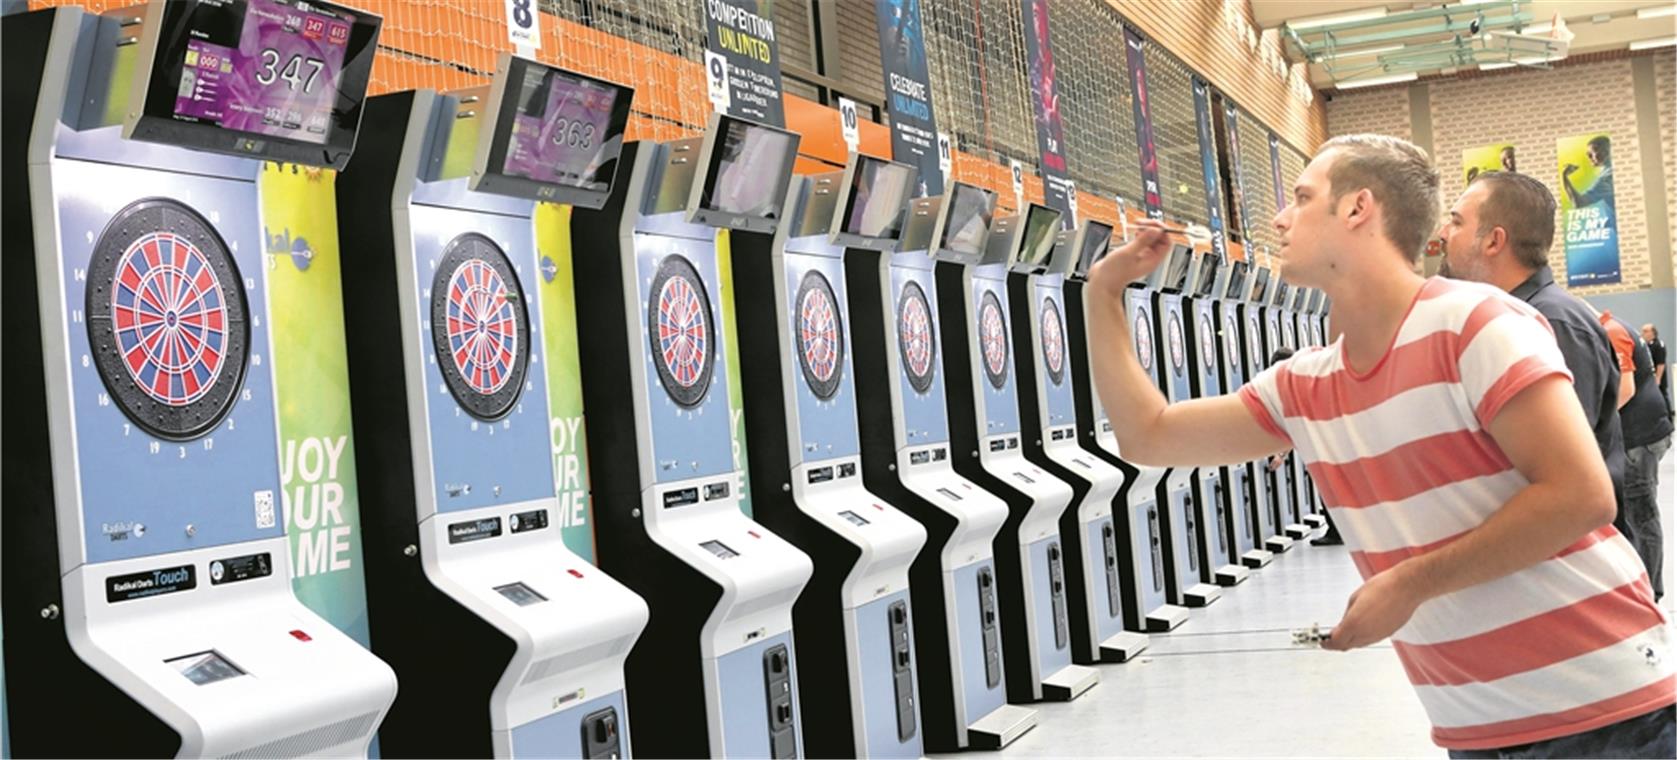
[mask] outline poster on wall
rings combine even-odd
[[[1132,106],[1143,184],[1143,202],[1148,218],[1163,219],[1163,213],[1156,148],[1148,98],[1145,58],[1143,51],[1145,40],[1131,28],[1125,27],[1126,52],[1129,70],[1131,74]]]
[[[273,369],[279,406],[280,466],[283,511],[290,547],[293,588],[298,600],[365,646],[369,641],[355,457],[350,402],[336,210],[335,172],[265,163],[260,180],[271,305]]]
[[[1044,181],[1045,205],[1060,211],[1062,215],[1062,225],[1068,228],[1075,227],[1076,221],[1070,194],[1074,191],[1068,182],[1063,128],[1049,25],[1049,0],[1022,0],[1026,53],[1032,90],[1031,94],[1040,155],[1040,166]]]
[[[1278,136],[1271,131],[1268,135],[1268,142],[1272,175],[1273,190],[1275,197],[1275,209],[1280,210],[1288,206],[1285,182],[1282,173],[1281,160]]]
[[[770,0],[706,0],[702,3],[707,37],[707,49],[714,54],[708,62],[706,75],[712,89],[725,86],[726,114],[780,127],[785,125],[782,81],[774,25],[769,15]]]
[[[937,127],[931,98],[929,68],[926,56],[919,0],[875,0],[876,13],[884,81],[891,127],[893,160],[918,167],[919,185],[916,196],[937,196],[942,195],[944,182],[939,153]]]
[[[1216,162],[1215,138],[1212,122],[1210,88],[1206,82],[1195,75],[1192,82],[1203,185],[1206,189],[1205,199],[1213,252],[1221,260],[1228,260],[1219,167]]]
[[[1481,172],[1492,171],[1517,172],[1516,151],[1513,143],[1498,143],[1490,145],[1464,149],[1462,153],[1463,177],[1463,185],[1470,184]]]
[[[1569,287],[1610,284],[1621,282],[1620,255],[1618,243],[1611,137],[1603,132],[1562,138],[1557,141],[1557,159],[1561,191],[1559,199],[1562,216],[1562,230]]]

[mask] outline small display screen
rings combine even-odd
[[[702,200],[704,208],[727,214],[763,218],[778,218],[784,200],[785,182],[790,178],[790,168],[795,156],[797,138],[790,133],[732,118],[722,118],[721,134],[717,136]]]
[[[630,90],[529,61],[514,58],[511,63],[508,97],[513,99],[511,119],[499,122],[507,134],[496,136],[496,148],[505,147],[500,169],[505,175],[598,192],[608,192],[626,124]]]
[[[727,559],[739,556],[737,552],[721,542],[716,540],[701,542],[701,546],[721,559]]]
[[[1060,228],[1059,215],[1052,210],[1045,207],[1030,205],[1024,221],[1025,227],[1019,257],[1020,262],[1039,267],[1046,265],[1055,247],[1056,235]]]
[[[1290,293],[1290,285],[1283,281],[1277,280],[1272,305],[1278,307],[1285,307]]]
[[[1254,280],[1254,284],[1251,301],[1259,304],[1263,304],[1268,295],[1271,274],[1268,268],[1259,267],[1255,269]]]
[[[866,526],[870,522],[855,512],[850,510],[846,510],[838,513],[848,521],[858,526]]]
[[[841,231],[847,234],[870,238],[893,239],[899,236],[905,219],[915,171],[912,167],[863,156],[859,158],[849,192],[846,217]]]
[[[1238,299],[1244,296],[1243,288],[1246,284],[1246,278],[1249,265],[1244,261],[1236,261],[1231,264],[1229,277],[1225,288],[1223,297],[1227,299]]]
[[[1110,245],[1113,232],[1112,228],[1106,225],[1092,222],[1088,227],[1079,256],[1079,269],[1086,272],[1091,266],[1105,255]]]
[[[1211,297],[1222,263],[1215,253],[1201,253],[1201,264],[1198,281],[1195,287],[1194,294],[1201,297]]]
[[[232,678],[245,675],[244,671],[213,650],[183,656],[165,660],[166,664],[170,665],[190,681],[198,685],[205,685]]]
[[[493,589],[510,601],[520,606],[528,606],[547,601],[547,598],[521,582],[517,582],[496,587]]]
[[[994,209],[995,197],[993,192],[969,185],[956,183],[948,201],[943,238],[939,243],[938,248],[952,251],[958,254],[972,256],[981,255],[986,244]]]
[[[1168,268],[1161,283],[1161,289],[1171,291],[1180,292],[1186,287],[1189,270],[1193,256],[1189,246],[1182,244],[1174,244],[1168,260]]]

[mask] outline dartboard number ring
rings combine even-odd
[[[671,254],[661,261],[652,279],[647,306],[648,333],[654,367],[668,396],[680,406],[686,408],[696,407],[704,400],[714,373],[717,334],[707,291],[697,270],[689,260],[678,254]]]
[[[1041,334],[1043,357],[1050,379],[1055,386],[1063,384],[1065,356],[1065,337],[1058,305],[1051,297],[1043,300]]]
[[[495,243],[479,233],[467,233],[455,238],[445,247],[432,282],[430,312],[433,343],[446,387],[459,405],[474,418],[493,422],[512,412],[525,384],[531,340],[526,298],[517,275],[505,253]]]
[[[1007,380],[1007,366],[1009,353],[1006,324],[1000,302],[994,291],[987,291],[983,294],[978,313],[979,344],[985,373],[991,385],[998,390],[1003,388]]]
[[[115,214],[94,245],[88,269],[85,310],[88,337],[98,374],[119,409],[140,428],[157,437],[175,441],[191,440],[212,431],[235,405],[249,357],[249,311],[238,267],[222,238],[204,217],[180,202],[162,197],[136,201]]]
[[[835,294],[827,278],[817,271],[809,271],[803,277],[797,293],[793,332],[796,337],[798,359],[808,387],[819,399],[830,399],[839,390],[844,357],[844,330]]]
[[[933,329],[931,308],[922,288],[916,282],[908,282],[903,288],[897,304],[899,350],[901,359],[911,387],[918,393],[925,394],[931,387],[934,379],[936,352],[936,337]]]

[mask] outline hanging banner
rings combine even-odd
[[[928,63],[926,56],[919,0],[875,0],[884,81],[891,127],[893,160],[918,167],[919,173],[918,196],[936,196],[943,194],[944,176],[939,154],[938,133],[931,98]]]
[[[1126,52],[1131,81],[1133,114],[1143,183],[1143,202],[1147,217],[1155,219],[1163,219],[1163,212],[1158,172],[1158,163],[1147,89],[1145,60],[1143,49],[1145,41],[1137,32],[1125,26]]]
[[[1049,0],[1022,0],[1025,39],[1040,159],[1039,163],[1044,182],[1045,205],[1060,211],[1062,215],[1062,226],[1075,228],[1076,220],[1069,197],[1073,191],[1068,183],[1062,120],[1058,106],[1057,80],[1049,27]]]
[[[1272,173],[1272,180],[1276,203],[1275,207],[1278,211],[1287,207],[1287,195],[1284,178],[1283,178],[1278,136],[1271,131],[1268,135],[1268,141]]]
[[[1464,149],[1462,155],[1464,185],[1471,183],[1481,172],[1492,171],[1516,172],[1515,146],[1511,143],[1501,143]]]
[[[334,172],[268,162],[260,177],[269,285],[273,371],[279,404],[280,468],[283,513],[291,551],[292,584],[298,600],[365,646],[369,638],[343,312]]]
[[[1226,234],[1224,226],[1220,173],[1216,162],[1215,137],[1213,129],[1209,85],[1196,76],[1192,80],[1197,130],[1202,168],[1202,179],[1206,190],[1205,198],[1213,251],[1220,260],[1227,260]]]
[[[727,114],[783,128],[785,123],[782,83],[774,25],[767,12],[770,0],[706,0],[703,4],[708,50],[723,60],[707,60],[707,75],[714,89],[719,85],[726,87],[725,110]]]
[[[1616,227],[1616,209],[1610,135],[1597,133],[1562,138],[1557,141],[1557,158],[1562,192],[1559,199],[1562,215],[1568,286],[1581,286],[1611,284],[1621,282],[1620,255]]]
[[[1229,154],[1231,163],[1233,199],[1238,219],[1242,240],[1249,244],[1251,240],[1249,218],[1245,196],[1246,185],[1243,176],[1238,124],[1238,109],[1231,103],[1226,103],[1224,110],[1225,128],[1229,145]],[[1255,260],[1254,252],[1249,250],[1247,256],[1248,260]]]

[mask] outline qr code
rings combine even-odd
[[[274,528],[276,522],[274,503],[274,494],[272,490],[254,491],[254,510],[256,527],[260,529]]]

